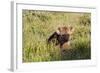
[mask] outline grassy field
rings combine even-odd
[[[50,61],[54,61],[71,60],[78,60],[87,59],[91,59],[91,14],[89,13],[79,13],[63,12],[58,12],[42,11],[23,10],[22,13],[23,30],[23,52],[22,50],[23,58],[23,62],[39,62]],[[75,29],[75,30],[72,36],[71,45],[71,49],[67,50],[66,50],[64,54],[61,54],[60,48],[56,48],[53,44],[49,45],[48,46],[46,41],[49,37],[60,25],[68,26],[69,25],[73,26]]]

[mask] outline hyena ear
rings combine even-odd
[[[69,34],[73,34],[73,33],[75,29],[71,26],[70,29]]]
[[[56,31],[57,34],[60,34],[61,30],[61,28],[59,26],[58,29]]]

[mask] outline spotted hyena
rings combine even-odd
[[[70,45],[70,41],[72,33],[74,32],[74,28],[71,26],[61,26],[63,27],[58,27],[58,28],[48,39],[48,43],[55,43],[55,45],[60,47],[62,49],[69,49]]]

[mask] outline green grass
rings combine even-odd
[[[91,23],[90,18],[91,20],[91,14],[89,13],[78,13],[64,12],[60,12],[40,11],[24,10],[22,12],[23,32],[23,52],[22,50],[23,56],[23,62],[36,62],[53,61],[69,60],[73,60],[90,59],[91,57],[91,27]],[[59,26],[60,25],[70,25],[74,27],[75,29],[75,30],[72,36],[71,44],[71,48],[70,50],[66,50],[62,53],[60,48],[54,47],[56,46],[52,44],[48,45],[47,46],[47,42],[46,42],[49,37]]]

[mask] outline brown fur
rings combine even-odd
[[[58,30],[54,33],[53,34],[53,35],[49,37],[48,41],[50,42],[53,38],[57,38],[56,39],[58,42],[56,46],[61,48],[62,50],[67,49],[71,48],[70,47],[70,43],[71,35],[73,34],[74,30],[74,28],[70,26],[65,27],[67,26],[65,26],[61,26],[63,27],[58,27]]]

